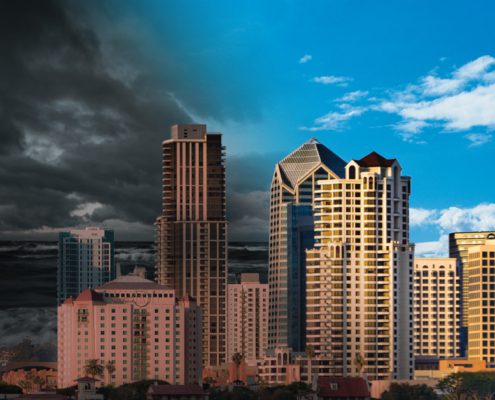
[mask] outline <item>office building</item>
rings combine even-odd
[[[83,229],[73,229],[69,231],[59,233],[58,250],[57,291],[57,299],[59,304],[69,297],[76,298],[85,288],[94,288],[100,286],[116,277],[116,272],[114,256],[114,235],[113,230],[108,230],[96,228],[87,228]]]
[[[416,357],[431,356],[442,358],[452,358],[459,357],[460,303],[460,294],[459,281],[456,270],[456,258],[415,258],[414,263],[414,348]]]
[[[469,286],[468,275],[467,271],[468,265],[468,251],[470,247],[476,246],[484,244],[488,240],[495,239],[495,231],[475,231],[471,232],[457,232],[449,234],[449,257],[457,259],[457,274],[460,280],[461,300],[461,330],[460,349],[461,355],[465,355],[467,351],[467,345],[468,335],[467,328],[469,316],[469,294],[468,290]]]
[[[177,296],[192,295],[203,309],[203,361],[205,366],[218,366],[226,361],[226,330],[227,226],[225,210],[225,156],[220,133],[206,133],[206,125],[176,125],[171,128],[171,138],[163,142],[163,170],[162,213],[156,221],[156,235],[157,255],[156,274],[158,283],[175,290]]]
[[[307,343],[317,355],[331,357],[330,376],[350,376],[364,374],[371,380],[394,379],[411,379],[413,375],[413,323],[412,319],[413,289],[413,247],[409,241],[409,210],[410,178],[401,175],[401,167],[396,159],[387,159],[374,152],[359,160],[352,160],[345,166],[345,177],[318,181],[318,188],[315,192],[315,248],[307,251]]]
[[[136,273],[132,273],[118,278],[95,289],[86,289],[76,299],[68,298],[58,308],[58,388],[73,386],[77,378],[85,377],[84,367],[89,360],[98,360],[105,368],[104,375],[100,378],[104,384],[117,386],[127,383],[147,379],[161,379],[173,384],[200,383],[202,374],[201,309],[189,296],[177,299],[174,291],[147,279]],[[111,372],[105,367],[111,363],[115,369]]]
[[[482,359],[491,367],[495,366],[495,240],[489,238],[482,245],[470,246],[468,250],[467,260],[468,290],[469,295],[468,308],[469,312],[467,325],[468,331],[468,357],[471,359]]]
[[[321,179],[337,179],[343,177],[345,162],[323,145],[314,139],[311,139],[276,164],[271,185],[270,204],[269,267],[269,319],[268,348],[272,350],[288,347],[295,351],[305,351],[306,315],[305,250],[314,246],[314,236],[313,206],[315,199],[316,182]]]
[[[242,355],[245,362],[249,365],[256,365],[256,362],[265,355],[267,343],[268,327],[267,319],[268,315],[268,284],[262,284],[259,280],[259,274],[253,273],[242,273],[240,283],[227,285],[227,315],[228,319],[227,326],[227,361],[231,361],[234,354],[238,353]]]

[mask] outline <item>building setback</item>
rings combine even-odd
[[[468,248],[468,266],[467,270],[469,299],[468,306],[469,311],[467,329],[468,327],[468,355],[470,359],[483,359],[490,366],[495,366],[495,240],[489,239],[484,244]]]
[[[416,258],[414,262],[414,312],[415,356],[435,356],[441,358],[450,358],[459,357],[460,305],[460,294],[459,281],[456,270],[456,259],[450,258]]]
[[[331,357],[329,374],[333,376],[350,376],[365,373],[369,380],[394,379],[411,379],[413,374],[412,294],[413,290],[413,247],[409,241],[409,210],[410,178],[401,175],[401,168],[396,159],[386,159],[374,152],[359,160],[352,160],[345,166],[345,177],[318,181],[319,187],[315,194],[315,248],[307,251],[307,344],[319,355]]]
[[[331,179],[343,177],[345,162],[315,139],[311,139],[276,164],[271,185],[270,202],[269,269],[269,285],[268,348],[271,350],[288,347],[295,351],[304,351],[306,327],[306,282],[305,250],[314,246],[314,236],[313,206],[315,199],[316,182],[320,179]]]
[[[176,291],[178,296],[190,295],[196,298],[203,311],[203,361],[205,366],[218,366],[225,362],[226,352],[226,332],[227,228],[225,209],[225,156],[220,133],[206,133],[206,125],[174,125],[171,129],[171,139],[163,141],[163,190],[162,213],[156,220],[156,235],[157,255],[156,274],[158,282]]]
[[[110,375],[106,369],[102,379],[104,383],[116,386],[135,381],[147,379],[161,379],[173,384],[201,383],[202,370],[201,327],[201,309],[191,297],[177,299],[174,291],[136,274],[128,274],[95,289],[86,289],[76,299],[68,298],[58,308],[58,388],[74,386],[75,380],[85,376],[84,367],[89,360],[96,359],[104,366],[111,362],[116,370]]]
[[[256,362],[265,355],[267,343],[268,323],[267,325],[268,307],[268,284],[262,284],[259,280],[259,274],[251,273],[241,274],[240,284],[227,284],[227,314],[228,318],[227,327],[227,361],[231,361],[234,354],[240,353],[248,365],[256,365]]]
[[[67,232],[60,232],[58,246],[57,291],[57,300],[59,304],[69,297],[76,298],[85,288],[94,288],[100,286],[116,277],[116,271],[114,257],[114,235],[113,230],[107,230],[96,228],[87,228],[83,229],[74,229]]]

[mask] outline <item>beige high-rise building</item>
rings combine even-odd
[[[256,362],[265,355],[267,345],[268,327],[268,284],[261,284],[259,278],[259,274],[255,273],[242,273],[240,284],[227,284],[227,315],[228,319],[227,326],[227,360],[231,361],[234,354],[238,353],[242,354],[248,365],[256,365]]]
[[[314,224],[313,210],[317,181],[321,179],[336,179],[343,177],[345,162],[315,139],[311,139],[276,164],[271,186],[269,253],[269,306],[268,349],[288,347],[295,351],[304,351],[305,346],[306,288],[305,282],[306,272],[305,250],[314,247]]]
[[[179,296],[192,295],[203,308],[203,361],[205,366],[217,366],[225,362],[226,352],[226,292],[227,270],[227,228],[225,204],[225,155],[220,133],[207,133],[205,125],[174,125],[171,129],[171,138],[163,142],[163,212],[156,222],[157,268],[156,273],[158,282],[175,290]]]
[[[482,245],[488,240],[495,239],[495,231],[475,231],[471,232],[457,232],[449,234],[449,257],[457,259],[457,272],[461,282],[461,326],[465,328],[468,323],[469,312],[468,308],[469,302],[469,296],[468,289],[469,285],[467,269],[468,267],[468,251],[470,247]]]
[[[459,356],[460,306],[460,294],[459,281],[456,270],[456,258],[416,258],[414,262],[414,328],[415,356],[435,356],[441,358],[451,358]]]
[[[468,358],[483,359],[491,366],[495,365],[495,240],[487,239],[484,244],[468,248],[468,283],[469,299],[468,306],[469,310],[468,321]]]
[[[411,379],[413,375],[413,327],[412,323],[413,263],[413,246],[409,241],[409,210],[410,178],[401,175],[401,168],[397,160],[384,158],[374,152],[359,160],[352,160],[345,166],[345,178],[318,181],[319,187],[316,191],[315,248],[307,252],[307,344],[311,346],[317,355],[331,358],[330,374],[334,376],[349,376],[364,373],[370,380],[393,379]]]

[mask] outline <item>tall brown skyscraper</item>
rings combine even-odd
[[[163,189],[162,214],[156,220],[157,265],[156,276],[159,283],[174,289],[179,297],[189,293],[202,306],[203,326],[203,362],[205,366],[217,366],[226,361],[226,332],[227,228],[225,202],[225,155],[220,133],[206,133],[206,125],[174,125],[171,129],[171,139],[163,141]]]

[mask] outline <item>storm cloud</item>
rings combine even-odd
[[[133,36],[128,22],[112,21],[112,30],[108,27],[112,2],[74,2],[22,0],[0,2],[0,44],[2,61],[0,73],[0,239],[52,237],[56,231],[72,226],[94,225],[114,228],[119,239],[153,239],[153,223],[160,210],[161,141],[168,137],[170,124],[194,122],[192,115],[219,120],[223,118],[256,118],[256,105],[239,107],[215,97],[208,88],[208,76],[201,76],[188,61],[181,67],[176,61],[155,65],[137,36]],[[237,223],[246,219],[257,221],[262,217],[256,207],[247,208],[253,210],[252,215],[229,213],[234,231]],[[229,190],[229,209],[237,210],[236,202],[246,203],[249,199],[236,190]],[[174,37],[163,38],[164,47],[174,42]],[[259,186],[265,188],[268,183],[265,177]],[[266,200],[262,199],[261,209],[266,210]],[[251,194],[252,201],[258,201],[255,194]],[[253,188],[254,193],[264,189]]]

